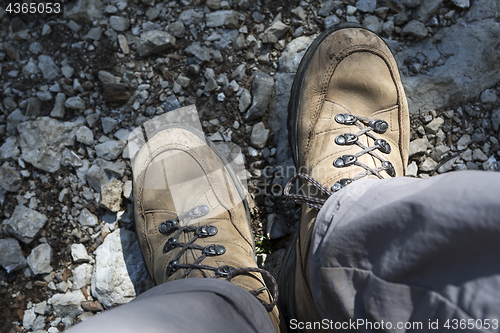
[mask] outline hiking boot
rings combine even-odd
[[[257,267],[255,259],[255,250],[248,208],[243,187],[226,160],[211,142],[207,142],[203,134],[193,129],[176,126],[170,126],[145,139],[144,145],[139,149],[133,159],[135,222],[139,243],[148,270],[156,285],[183,278],[220,278],[225,279],[249,291],[261,301],[268,311],[277,331],[279,326],[279,314],[276,306],[277,292],[276,281],[268,272]],[[266,275],[274,286],[273,290],[267,290],[262,275]]]
[[[295,165],[300,172],[293,177],[285,189],[285,195],[303,204],[301,225],[296,240],[287,252],[284,269],[295,270],[295,275],[290,278],[283,269],[280,279],[282,313],[286,324],[293,318],[303,321],[321,321],[310,292],[308,264],[310,242],[317,213],[329,196],[361,178],[381,179],[405,175],[408,158],[409,140],[409,114],[406,98],[396,62],[390,50],[380,37],[368,30],[353,24],[342,24],[322,33],[311,45],[303,57],[294,80],[288,110],[289,141]],[[302,194],[288,194],[293,183],[298,177],[302,178]],[[300,301],[295,306],[287,300],[291,295]]]

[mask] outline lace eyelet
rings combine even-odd
[[[376,119],[371,121],[370,121],[368,125],[369,127],[373,128],[373,129],[376,133],[381,134],[385,133],[388,129],[388,123],[382,120],[378,120]]]
[[[383,153],[388,154],[391,152],[391,147],[388,142],[382,139],[378,139],[374,142],[377,147],[378,145],[378,149],[383,152]]]
[[[396,177],[396,173],[394,167],[391,162],[387,161],[383,161],[382,164],[382,166],[389,176],[394,177]]]
[[[357,142],[358,140],[358,136],[354,134],[349,133],[345,133],[345,134],[340,135],[335,138],[335,143],[339,145],[351,145]]]
[[[226,251],[225,247],[221,245],[215,244],[214,244],[206,246],[203,250],[203,253],[207,255],[208,256],[214,256],[223,255]]]
[[[348,178],[343,178],[336,182],[332,185],[331,190],[332,192],[336,192],[343,188],[351,183],[352,183],[352,179]]]
[[[231,266],[225,265],[220,267],[216,270],[216,275],[219,277],[226,277],[236,268]]]
[[[341,114],[336,114],[334,118],[336,122],[341,124],[348,125],[352,125],[356,123],[357,121],[357,117],[348,113],[343,113]]]
[[[217,227],[208,225],[204,225],[199,227],[195,230],[195,235],[196,235],[201,238],[208,237],[216,235],[218,231]]]
[[[163,248],[163,253],[166,253],[172,250],[177,247],[178,243],[177,238],[173,237],[168,239]]]
[[[177,220],[169,220],[162,222],[159,226],[159,232],[164,235],[168,235],[172,233],[174,230],[178,229],[179,225],[179,221]]]
[[[198,218],[207,215],[209,212],[209,207],[205,205],[200,205],[193,208],[189,211],[189,215],[194,218]]]
[[[354,164],[357,160],[356,156],[352,155],[343,155],[343,156],[338,158],[334,160],[333,165],[338,168],[340,168],[350,166]]]
[[[170,276],[177,271],[177,268],[178,262],[174,260],[168,263],[166,270],[166,275],[169,276]]]

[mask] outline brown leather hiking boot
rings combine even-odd
[[[258,298],[268,311],[277,332],[279,328],[279,314],[276,306],[277,292],[276,282],[268,272],[258,268],[255,259],[253,235],[250,227],[250,218],[243,188],[226,160],[212,143],[206,141],[204,135],[193,129],[176,126],[169,126],[146,139],[133,158],[135,221],[140,246],[147,267],[156,284],[184,278],[223,278],[249,291]],[[266,275],[275,286],[274,290],[267,290],[262,275]],[[139,128],[138,136],[142,135]],[[143,126],[145,136],[147,131]]]
[[[328,197],[354,181],[364,177],[381,179],[404,175],[408,158],[409,134],[409,115],[407,103],[396,62],[387,45],[375,34],[368,30],[352,24],[343,24],[321,34],[312,44],[304,56],[298,69],[292,88],[288,119],[289,141],[296,168],[300,171],[289,183],[285,189],[285,195],[303,204],[301,226],[296,240],[288,251],[279,281],[281,298],[280,305],[287,327],[292,319],[303,321],[321,321],[310,292],[308,264],[310,241],[317,213]],[[304,179],[303,187],[304,195],[288,194],[297,176]],[[292,278],[285,271],[296,270]]]

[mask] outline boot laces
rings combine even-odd
[[[319,211],[323,206],[327,199],[316,198],[311,196],[299,194],[291,194],[290,191],[294,183],[299,177],[307,180],[317,189],[325,195],[330,196],[354,181],[370,175],[374,175],[380,179],[384,179],[380,172],[384,171],[391,177],[395,177],[396,173],[392,163],[380,155],[377,151],[378,150],[384,154],[390,154],[391,150],[390,144],[385,140],[377,138],[372,132],[382,134],[386,132],[389,126],[386,121],[356,116],[348,113],[336,114],[334,119],[338,123],[345,125],[358,127],[360,131],[354,134],[350,133],[341,134],[334,139],[335,144],[343,146],[350,145],[358,145],[362,150],[353,155],[344,155],[333,160],[333,166],[337,168],[342,168],[356,165],[366,170],[358,174],[352,178],[344,178],[334,183],[330,190],[308,174],[298,173],[291,178],[284,189],[284,194],[286,198],[292,199],[299,203],[304,204],[308,207]],[[365,154],[368,154],[381,161],[381,167],[373,168],[359,161],[359,157]],[[374,140],[374,145],[367,146],[360,142],[359,137],[365,135]]]
[[[251,272],[260,273],[268,278],[273,286],[272,295],[272,300],[269,304],[256,297],[261,293],[268,288],[264,287],[254,290],[248,291],[261,302],[268,312],[272,311],[273,307],[277,304],[278,296],[278,289],[276,280],[269,272],[261,268],[253,267],[236,268],[232,266],[226,265],[219,267],[215,267],[207,265],[203,265],[202,261],[208,257],[221,255],[225,253],[226,249],[223,245],[217,244],[212,244],[204,247],[194,243],[197,239],[202,238],[211,237],[217,234],[218,230],[216,226],[211,225],[193,226],[188,225],[191,220],[206,215],[209,211],[209,207],[205,205],[201,205],[193,208],[186,213],[179,215],[176,219],[163,222],[159,225],[159,232],[166,236],[171,236],[164,245],[163,252],[165,254],[174,249],[180,247],[181,249],[178,253],[168,264],[166,270],[166,275],[170,276],[180,269],[186,269],[180,278],[185,278],[195,269],[200,270],[204,278],[209,278],[207,271],[212,271],[215,273],[214,278],[225,278],[228,282],[237,275],[244,275]],[[187,250],[196,250],[201,251],[201,255],[192,263],[182,263],[178,261]],[[179,241],[179,236],[185,232],[191,232],[195,234],[189,241],[185,243]]]

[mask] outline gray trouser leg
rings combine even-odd
[[[402,332],[398,324],[414,325],[411,330],[428,331],[430,323],[440,331],[449,331],[445,326],[448,322],[450,329],[476,328],[490,326],[490,331],[499,332],[500,320],[500,173],[465,171],[424,179],[399,178],[384,180],[358,180],[330,197],[318,216],[313,234],[310,261],[310,280],[314,300],[322,317],[341,323],[359,319],[385,325],[385,331]],[[374,331],[381,326],[362,325],[357,328],[363,331]],[[388,329],[387,322],[391,322],[392,330]]]
[[[247,291],[229,282],[216,279],[191,278],[169,282],[148,290],[129,303],[107,311],[72,327],[68,332],[75,333],[146,332],[150,333],[159,332],[218,332],[231,332],[246,333],[275,332],[269,315],[259,301]]]

